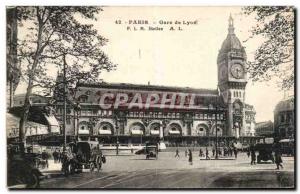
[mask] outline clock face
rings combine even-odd
[[[244,69],[242,65],[237,63],[235,65],[234,63],[231,67],[231,73],[234,78],[239,79],[243,78],[244,74]]]

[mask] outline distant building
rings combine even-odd
[[[256,136],[265,136],[269,137],[274,135],[274,133],[273,122],[271,121],[265,121],[267,122],[262,122],[256,123],[255,130]]]
[[[275,135],[281,139],[286,139],[288,138],[293,139],[295,134],[295,111],[294,96],[290,98],[285,100],[280,101],[276,106],[274,112],[274,129]]]
[[[31,94],[29,98],[30,103],[35,106],[46,106],[49,101],[52,98],[50,97],[46,97],[41,95],[35,94]],[[23,106],[25,101],[25,94],[16,94],[18,95],[14,95],[13,104],[14,107],[21,106]]]
[[[245,136],[255,136],[256,132],[255,134],[255,124],[256,126],[255,120],[256,110],[255,112],[254,106],[247,104],[245,104]]]

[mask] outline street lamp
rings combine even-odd
[[[115,123],[117,136],[116,149],[116,155],[119,155],[119,131],[118,120],[118,116],[115,112],[114,116],[115,118]]]
[[[81,107],[79,102],[76,102],[76,104],[74,104],[74,127],[76,138],[77,141],[78,139],[78,134],[79,128],[78,130],[79,124],[79,112],[81,111]],[[76,113],[76,118],[75,115],[75,111]]]
[[[214,113],[213,113],[215,116],[215,148],[216,152],[215,159],[218,159],[219,158],[218,154],[219,156],[218,149],[218,130],[217,126],[218,122],[217,117],[218,112],[219,108],[218,110],[218,104],[217,99],[216,97],[213,104],[214,104],[215,107],[213,109],[212,105],[213,106],[211,103],[209,106],[209,110],[211,107],[213,111],[214,109]]]
[[[217,124],[218,120],[217,119],[218,110],[217,101],[215,104],[215,123],[216,137],[216,154],[215,159],[218,159],[218,133]]]

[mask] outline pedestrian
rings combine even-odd
[[[178,157],[179,159],[180,155],[179,157],[179,151],[177,147],[176,151],[175,158]]]
[[[247,153],[248,159],[250,156],[250,152],[251,152],[250,148],[248,148]]]
[[[58,154],[56,150],[54,150],[54,152],[52,154],[54,161],[54,163],[57,163],[57,158],[58,160],[57,155]]]
[[[231,147],[229,147],[229,154],[232,158],[233,151]]]
[[[191,152],[190,148],[188,152],[190,153],[188,153],[189,159],[188,160],[190,165],[193,165],[192,150]]]
[[[237,157],[238,152],[235,146],[233,149],[233,150],[235,157],[236,159]]]
[[[185,157],[189,156],[188,155],[188,150],[186,148],[185,153]]]
[[[58,163],[62,162],[62,158],[63,156],[59,148],[57,156],[58,158]]]
[[[41,155],[42,160],[44,160],[47,168],[49,167],[48,158],[48,152],[47,154],[46,150],[43,150],[42,154]]]
[[[209,152],[206,146],[206,160],[210,159],[209,154]]]
[[[283,168],[281,154],[281,148],[279,143],[277,141],[274,145],[274,146],[275,162],[277,167],[276,169],[278,170],[280,166],[283,170]]]
[[[199,153],[199,157],[202,157],[203,156],[203,152],[201,148],[200,147]]]
[[[215,149],[213,147],[212,151],[214,157],[215,155]],[[206,149],[207,151],[207,148]]]
[[[249,152],[251,153],[251,165],[255,164],[254,165],[257,163],[256,162],[256,155],[254,147],[255,146],[251,146],[251,148]]]

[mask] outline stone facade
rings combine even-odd
[[[280,139],[286,139],[288,138],[293,139],[295,135],[295,111],[294,96],[290,98],[285,100],[280,101],[276,106],[274,112],[274,127],[275,135]]]

